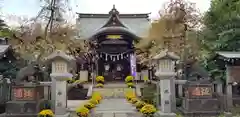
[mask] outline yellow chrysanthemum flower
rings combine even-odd
[[[140,110],[141,113],[146,114],[154,114],[157,110],[154,106],[150,104],[147,104],[143,106]]]
[[[37,115],[42,116],[46,116],[47,115],[53,117],[54,115],[53,111],[49,109],[44,109],[46,110],[43,110]]]
[[[97,83],[96,87],[99,88],[103,88],[104,85],[101,83]]]
[[[90,111],[89,110],[89,109],[83,106],[82,106],[78,108],[77,108],[76,112],[78,116],[79,115],[85,117],[87,117]]]
[[[134,77],[133,79],[133,76],[127,76],[125,79],[125,81],[126,83],[132,81],[133,81]]]
[[[102,76],[97,76],[96,79],[97,82],[104,82],[104,77]]]

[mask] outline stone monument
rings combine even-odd
[[[157,66],[157,70],[155,74],[158,78],[161,81],[156,85],[160,85],[161,101],[161,112],[158,112],[158,115],[159,113],[161,117],[175,117],[176,115],[177,114],[173,113],[176,109],[176,105],[175,90],[175,81],[174,76],[176,75],[175,68],[175,64],[179,57],[173,53],[168,51],[169,50],[164,50],[159,54],[154,57],[153,56],[153,61]],[[159,102],[159,97],[158,100]],[[159,92],[159,89],[158,90]]]
[[[39,106],[41,102],[44,98],[43,90],[44,92],[43,86],[37,85],[39,84],[29,83],[24,83],[26,84],[21,84],[12,86],[11,96],[11,100],[6,103],[6,115],[3,117],[37,117],[37,115],[40,110],[40,106]]]
[[[220,113],[223,112],[223,104],[222,106],[221,102],[225,102],[218,95],[214,93],[213,88],[213,84],[207,79],[203,79],[199,80],[193,81],[188,81],[184,86],[185,93],[185,97],[183,97],[183,104],[181,109],[180,107],[180,109],[185,116],[216,116]],[[198,105],[200,106],[195,106]]]
[[[73,69],[71,69],[71,64],[74,59],[73,57],[67,55],[63,52],[59,50],[57,50],[49,56],[48,55],[47,60],[51,62],[52,66],[52,73],[50,74],[52,81],[52,94],[51,92],[52,98],[51,96],[53,103],[54,106],[53,106],[55,114],[56,117],[68,117],[69,115],[66,108],[67,108],[67,84],[66,80],[70,78],[72,78],[73,75],[70,73],[68,72]]]

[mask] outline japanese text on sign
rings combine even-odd
[[[12,91],[14,91],[14,97],[18,99],[30,99],[34,97],[34,93],[33,89],[27,88],[16,88]]]
[[[192,95],[197,96],[206,96],[211,95],[211,89],[210,88],[202,87],[196,87],[196,88],[192,90]]]

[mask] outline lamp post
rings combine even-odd
[[[159,91],[161,94],[161,112],[158,113],[162,116],[166,115],[169,117],[174,117],[177,115],[172,112],[175,111],[176,107],[175,89],[175,85],[174,78],[176,74],[175,69],[175,64],[178,59],[179,61],[179,57],[173,53],[168,51],[169,50],[164,50],[154,57],[153,56],[153,61],[157,66],[155,74],[158,77],[157,88],[158,93],[157,100],[158,103],[160,98],[159,95]],[[159,103],[158,104],[159,106]]]

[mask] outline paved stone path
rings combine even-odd
[[[98,115],[96,116],[99,117],[99,115],[101,115],[100,117],[141,117],[141,115],[137,112],[136,111],[134,106],[133,108],[133,105],[129,103],[124,99],[103,99],[101,103],[94,109],[94,116],[93,114],[92,117],[96,117],[95,115]]]

